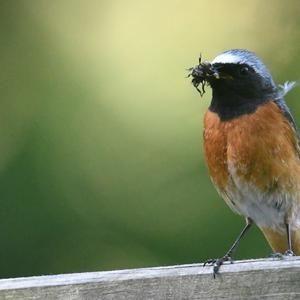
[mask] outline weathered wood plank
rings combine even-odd
[[[176,300],[191,299],[285,299],[300,299],[300,257],[295,257],[282,260],[266,259],[239,261],[231,265],[226,265],[222,267],[220,275],[214,280],[212,276],[212,269],[199,264],[152,268],[125,270],[104,272],[82,273],[9,279],[0,279],[0,299],[66,299],[70,300],[85,299],[121,300],[172,299]]]

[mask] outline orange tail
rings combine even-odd
[[[272,229],[264,227],[265,228],[260,228],[262,231],[269,244],[273,250],[274,252],[278,252],[283,253],[288,250],[287,249],[288,242],[287,239],[287,235],[285,232],[281,232],[275,231]],[[300,234],[299,230],[292,230],[292,246],[293,250],[296,255],[300,255]]]

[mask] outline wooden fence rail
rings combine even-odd
[[[0,280],[0,299],[66,299],[70,300],[84,299],[91,300],[95,299],[112,300],[142,300],[171,299],[182,300],[193,299],[286,299],[300,299],[300,257],[280,259],[265,259],[238,261],[231,265],[222,266],[220,275],[213,279],[211,267],[205,267],[201,264],[186,265],[126,270],[42,276]]]

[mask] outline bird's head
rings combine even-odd
[[[210,62],[203,62],[199,58],[199,64],[190,70],[190,74],[193,84],[202,95],[206,84],[210,85],[213,91],[213,97],[210,109],[216,112],[224,119],[229,119],[242,114],[254,112],[258,106],[266,102],[280,97],[280,91],[274,82],[269,71],[262,61],[257,57],[255,53],[242,49],[234,49],[223,52]]]

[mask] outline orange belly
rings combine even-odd
[[[272,248],[277,252],[287,248],[285,228],[285,222],[292,223],[296,232],[297,214],[300,196],[300,168],[295,131],[275,103],[269,102],[259,107],[254,114],[246,114],[238,118],[227,121],[221,121],[217,114],[209,111],[205,114],[204,125],[204,147],[206,160],[211,178],[217,189],[231,208],[246,217],[250,217],[263,231]],[[294,242],[299,244],[300,251],[300,244],[295,233]]]

